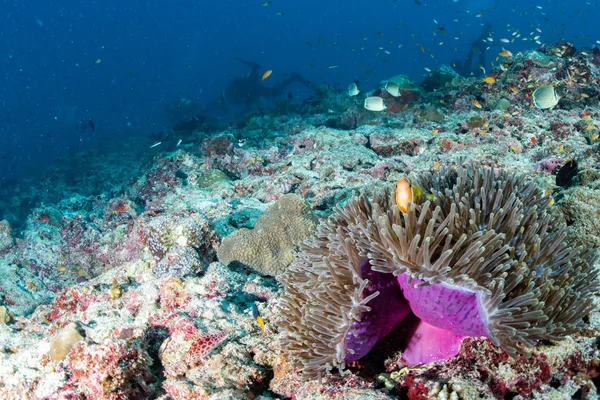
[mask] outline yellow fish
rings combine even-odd
[[[513,55],[513,53],[511,51],[507,50],[502,47],[502,51],[497,54],[500,57],[512,57]]]
[[[408,208],[408,204],[417,198],[423,195],[424,190],[421,186],[412,185],[408,179],[404,176],[397,182],[396,186],[395,197],[397,205],[401,213],[406,213]]]
[[[263,73],[261,77],[261,81],[263,81],[269,77],[269,75],[270,77],[273,71],[270,69],[267,70]]]
[[[487,75],[483,80],[484,83],[490,84],[494,84],[496,81],[496,76],[494,75]]]
[[[263,333],[265,332],[265,325],[263,320],[255,303],[252,306],[253,318],[254,316],[254,318],[262,329]]]

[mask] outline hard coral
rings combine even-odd
[[[201,268],[203,262],[212,262],[214,257],[214,248],[219,241],[206,218],[196,211],[188,210],[177,213],[157,216],[144,215],[141,220],[140,231],[145,243],[156,262],[153,272],[160,276],[184,276],[198,272]]]
[[[303,251],[281,279],[286,287],[280,306],[284,315],[282,345],[291,360],[309,376],[320,375],[334,367],[341,368],[368,353],[376,342],[391,331],[411,310],[418,318],[416,324],[405,339],[408,343],[402,357],[410,364],[425,363],[447,359],[457,354],[462,338],[485,336],[513,357],[527,353],[540,339],[559,339],[580,330],[583,318],[592,308],[592,296],[600,286],[593,265],[597,255],[591,248],[580,246],[567,234],[566,225],[561,216],[547,205],[549,200],[534,183],[514,174],[481,167],[471,166],[466,168],[443,169],[433,175],[427,173],[414,181],[432,196],[415,198],[405,214],[400,214],[390,189],[377,190],[371,199],[365,193],[338,207],[329,220],[321,224],[315,237],[302,247]]]
[[[252,231],[243,227],[225,238],[217,252],[219,261],[226,265],[235,262],[250,266],[262,274],[274,276],[282,272],[293,261],[293,252],[298,244],[308,237],[316,226],[316,218],[304,200],[297,195],[289,194],[284,196],[267,210],[257,221]]]

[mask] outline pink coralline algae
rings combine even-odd
[[[153,378],[149,368],[151,364],[151,360],[145,350],[134,341],[113,338],[104,340],[102,343],[89,345],[84,342],[77,343],[70,351],[66,363],[66,368],[71,377],[71,382],[79,387],[87,399],[92,400],[148,399],[154,392],[151,386]]]
[[[190,367],[194,367],[204,363],[204,358],[208,355],[228,336],[228,332],[222,331],[208,334],[204,334],[197,338],[192,344],[185,356],[185,361]]]
[[[462,339],[468,337],[486,337],[514,358],[528,354],[540,339],[558,339],[582,329],[584,316],[593,309],[593,296],[600,286],[593,266],[597,256],[593,249],[579,246],[573,237],[567,236],[565,221],[548,206],[549,200],[533,182],[505,171],[471,165],[466,168],[453,168],[434,174],[422,174],[415,182],[431,195],[414,198],[405,213],[401,214],[390,190],[375,191],[371,201],[365,193],[349,201],[320,226],[314,240],[305,244],[298,258],[282,277],[286,292],[282,298],[281,309],[284,315],[282,345],[292,362],[310,376],[321,375],[335,367],[340,369],[366,355],[380,339],[387,335],[399,324],[405,329],[403,363],[418,364],[446,360],[458,354]],[[411,312],[417,319],[406,318]]]

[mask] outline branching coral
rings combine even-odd
[[[469,336],[485,336],[512,356],[527,353],[539,339],[557,340],[580,329],[583,317],[592,309],[592,295],[599,287],[594,263],[596,256],[594,250],[576,244],[573,238],[567,237],[566,224],[560,215],[547,206],[550,201],[534,183],[512,173],[474,166],[422,175],[417,183],[431,195],[414,199],[404,215],[399,212],[390,189],[376,190],[371,199],[364,193],[337,207],[334,214],[320,226],[314,238],[303,246],[298,258],[282,278],[286,289],[281,304],[284,315],[282,344],[291,360],[309,376],[319,375],[336,367],[342,369],[346,364],[367,354],[378,340],[387,334],[411,312],[418,317],[402,356],[410,364],[443,360],[457,355],[462,338]]]

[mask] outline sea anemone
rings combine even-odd
[[[334,368],[343,369],[345,365],[366,355],[381,338],[389,334],[396,325],[416,321],[416,326],[401,331],[409,332],[402,356],[407,364],[416,364],[444,360],[459,354],[461,338],[485,336],[511,356],[524,355],[541,339],[558,340],[581,329],[582,319],[592,309],[593,295],[600,287],[594,267],[596,252],[575,242],[574,238],[567,236],[566,224],[560,214],[548,205],[551,200],[532,182],[514,173],[471,165],[465,168],[442,169],[434,174],[425,174],[412,181],[422,187],[426,195],[413,199],[405,213],[399,212],[391,188],[373,190],[371,197],[365,192],[336,207],[334,214],[320,225],[315,236],[304,244],[296,260],[282,277],[285,289],[280,305],[284,315],[282,344],[291,362],[309,377],[320,376]],[[411,311],[417,318],[404,319]]]

